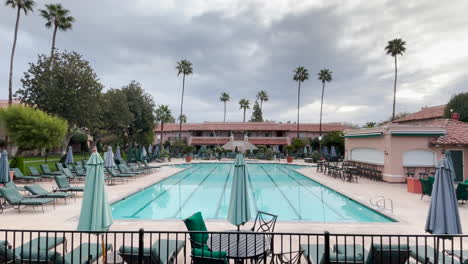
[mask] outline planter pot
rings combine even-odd
[[[192,160],[192,156],[186,156],[185,158],[186,162],[191,162]]]
[[[293,157],[288,156],[287,158],[287,162],[290,163],[294,162],[293,161]]]

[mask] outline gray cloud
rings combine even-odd
[[[301,64],[310,70],[310,80],[304,82],[301,99],[302,121],[317,122],[321,87],[316,74],[322,68],[330,68],[334,74],[334,81],[326,86],[324,120],[362,123],[369,120],[381,120],[390,116],[392,103],[393,59],[385,55],[384,48],[388,40],[401,36],[408,42],[407,54],[399,58],[399,89],[397,105],[399,111],[414,111],[422,106],[446,103],[452,94],[466,89],[466,75],[463,69],[468,65],[467,54],[464,49],[468,43],[468,18],[463,13],[467,4],[463,0],[453,1],[448,5],[435,1],[369,1],[361,3],[354,1],[328,1],[315,5],[299,1],[226,1],[222,3],[209,1],[141,1],[131,2],[104,0],[97,1],[84,0],[62,2],[77,19],[72,32],[59,32],[57,43],[59,49],[75,50],[83,54],[92,64],[106,87],[121,87],[133,79],[141,82],[146,90],[153,95],[157,104],[169,104],[174,113],[178,115],[182,80],[176,77],[175,62],[185,57],[193,62],[195,74],[187,79],[185,111],[190,122],[222,120],[222,104],[218,98],[221,92],[228,91],[233,99],[228,106],[228,120],[239,121],[243,117],[237,103],[240,98],[248,98],[253,104],[256,92],[262,89],[267,91],[272,99],[263,106],[266,118],[279,121],[295,120],[297,85],[292,79],[292,70]],[[44,21],[36,13],[22,18],[15,63],[15,86],[19,88],[19,81],[29,62],[35,61],[37,53],[49,53],[51,32],[43,27]],[[15,12],[2,6],[0,12],[0,85],[0,97],[6,98],[8,66]],[[38,7],[51,2],[37,0]]]

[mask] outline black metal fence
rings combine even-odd
[[[96,233],[69,231],[7,230],[0,230],[0,263],[143,263],[166,264],[176,263],[238,263],[242,262],[261,263],[410,263],[468,263],[468,236],[461,235],[447,236],[366,234],[294,233],[221,232],[147,231],[123,232],[115,231]]]

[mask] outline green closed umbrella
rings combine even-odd
[[[242,225],[249,221],[251,217],[247,183],[247,176],[246,165],[242,154],[237,154],[234,164],[233,180],[232,185],[228,214],[227,218],[230,223],[237,226],[238,231],[241,224]]]
[[[81,210],[77,230],[80,231],[97,232],[108,231],[113,222],[112,215],[110,206],[105,189],[104,162],[100,155],[94,149],[93,153],[86,164],[87,167],[86,172],[86,179]],[[103,241],[103,255],[105,260],[105,251],[104,238]]]

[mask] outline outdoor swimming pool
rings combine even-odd
[[[248,173],[248,182],[251,213],[253,218],[258,210],[264,211],[278,215],[278,221],[307,221],[330,222],[394,222],[393,220],[300,174],[293,170],[302,167],[297,165],[250,163],[247,167]],[[232,163],[199,163],[201,164],[181,165],[186,169],[149,187],[113,204],[112,208],[114,219],[183,219],[200,210],[206,219],[226,219],[229,203],[233,169]]]

